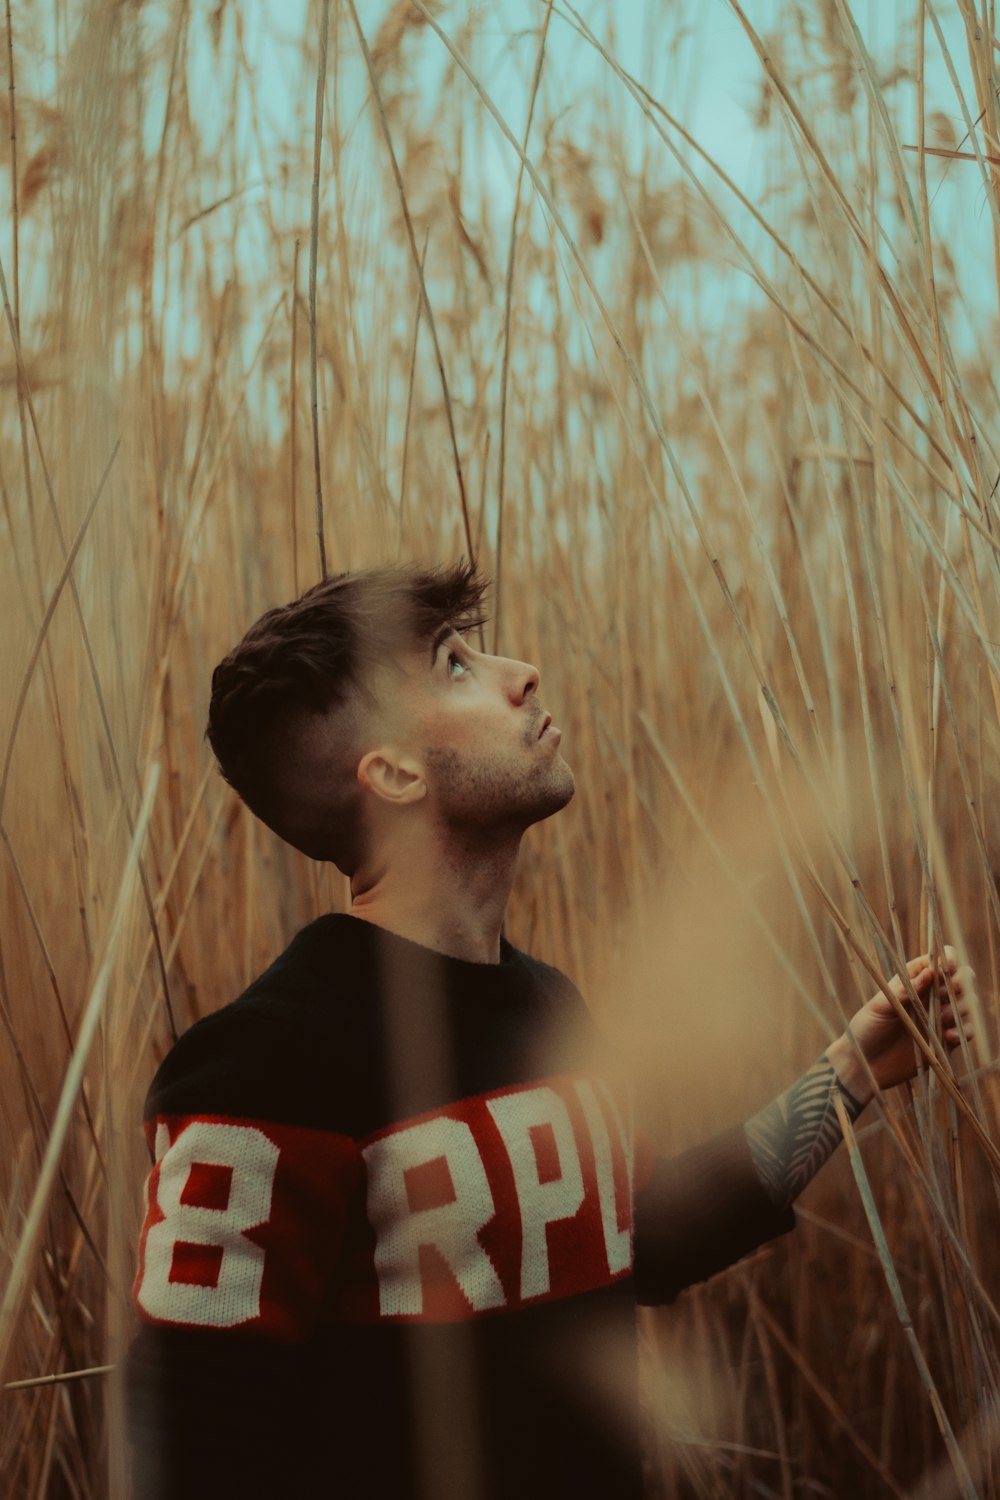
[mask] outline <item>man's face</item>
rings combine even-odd
[[[409,659],[399,705],[407,737],[426,771],[429,805],[448,826],[485,829],[491,827],[525,828],[566,806],[574,791],[574,777],[559,749],[561,735],[538,700],[539,671],[523,662],[479,652],[449,626],[444,626]]]

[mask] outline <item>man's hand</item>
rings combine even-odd
[[[918,1068],[918,1050],[894,1003],[880,991],[852,1017],[847,1030],[800,1079],[743,1127],[761,1186],[776,1205],[787,1209],[835,1149],[842,1136],[834,1102],[838,1082],[848,1118],[854,1121],[875,1094],[870,1076],[858,1055],[860,1051],[880,1089],[889,1088],[914,1077]],[[960,965],[956,949],[945,948],[940,968],[934,968],[927,954],[910,961],[907,966],[910,983],[925,1008],[930,1009],[937,994],[943,1042],[952,1049],[959,1044],[960,1032],[971,1038],[970,1014],[974,995],[972,969]],[[913,1005],[898,974],[886,986],[904,1007]]]
[[[853,1016],[848,1027],[881,1089],[890,1088],[916,1076],[919,1054],[902,1020],[888,998],[880,990]],[[936,987],[939,998],[941,1037],[948,1048],[959,1046],[959,1027],[968,1040],[972,1035],[970,1016],[975,977],[971,968],[960,964],[956,949],[946,946],[940,967],[935,970],[928,954],[909,961],[906,967],[914,990],[925,1006],[930,1007]],[[850,1035],[846,1033],[829,1047],[826,1054],[844,1087],[864,1106],[875,1094],[859,1059]],[[895,974],[887,986],[904,1006],[913,1010],[900,976]]]

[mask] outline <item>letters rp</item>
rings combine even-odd
[[[627,1276],[632,1264],[633,1147],[631,1133],[606,1086],[595,1079],[561,1077],[456,1102],[435,1113],[398,1124],[361,1142],[331,1132],[220,1117],[173,1116],[157,1120],[135,1295],[139,1312],[148,1321],[209,1327],[254,1327],[287,1338],[302,1337],[321,1315],[335,1321],[451,1321],[578,1294]]]

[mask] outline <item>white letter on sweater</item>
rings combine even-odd
[[[494,1199],[472,1131],[466,1123],[447,1117],[439,1117],[391,1133],[364,1148],[369,1180],[366,1212],[377,1236],[375,1263],[378,1275],[380,1311],[384,1316],[419,1315],[424,1311],[419,1252],[421,1246],[434,1246],[449,1267],[474,1311],[503,1306],[506,1298],[497,1272],[476,1234],[494,1215]],[[419,1169],[435,1169],[440,1165],[451,1180],[443,1201],[423,1207],[412,1206],[406,1175],[410,1174],[412,1183]]]
[[[572,1123],[564,1102],[551,1087],[539,1087],[511,1093],[488,1101],[488,1106],[503,1139],[514,1175],[522,1223],[521,1298],[541,1296],[550,1291],[550,1273],[546,1230],[549,1223],[574,1217],[584,1200],[584,1183]],[[549,1128],[558,1159],[559,1174],[544,1181],[531,1131]]]
[[[614,1275],[628,1268],[632,1262],[631,1230],[627,1223],[625,1229],[619,1229],[617,1200],[614,1177],[614,1158],[612,1140],[592,1082],[580,1080],[575,1087],[584,1111],[594,1150],[602,1223],[609,1271]],[[629,1187],[631,1190],[631,1143],[612,1100],[606,1094],[619,1135]]]

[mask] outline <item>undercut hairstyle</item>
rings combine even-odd
[[[288,604],[268,610],[214,669],[206,734],[223,776],[254,814],[283,839],[315,860],[331,862],[350,877],[363,858],[365,831],[357,764],[365,751],[365,715],[382,707],[372,687],[378,672],[383,694],[392,691],[393,671],[402,674],[404,657],[429,641],[438,629],[448,623],[461,633],[486,623],[481,603],[490,582],[465,560],[450,566],[424,567],[417,564],[388,564],[324,579]]]

